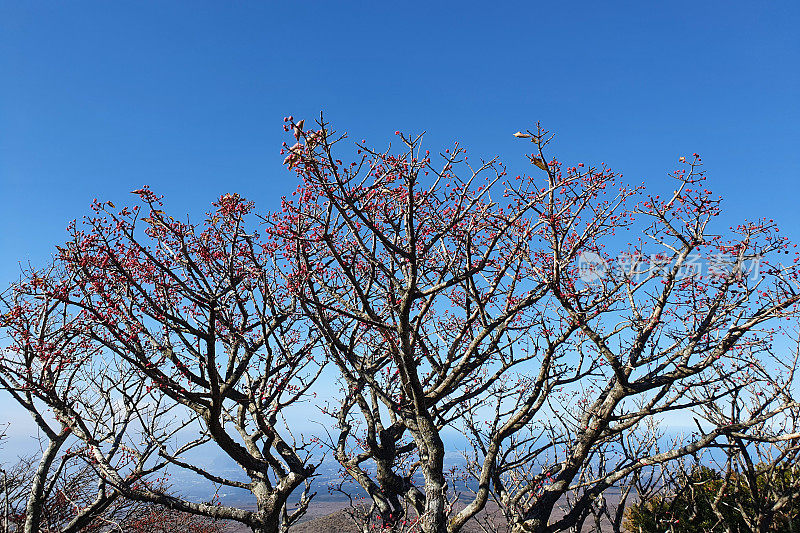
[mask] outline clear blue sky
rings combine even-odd
[[[631,180],[658,184],[681,156],[700,151],[732,218],[768,216],[781,222],[789,235],[800,241],[797,192],[800,175],[800,5],[797,1],[743,2],[542,2],[494,3],[465,1],[444,3],[382,2],[51,2],[0,0],[0,283],[4,286],[17,275],[19,260],[41,265],[65,236],[67,222],[86,213],[93,197],[125,204],[131,190],[147,184],[167,196],[170,213],[202,212],[217,195],[236,191],[254,200],[265,211],[295,187],[294,177],[281,167],[282,116],[313,117],[323,110],[338,129],[383,145],[395,130],[426,131],[432,148],[459,139],[477,155],[500,155],[513,163],[528,146],[509,135],[539,120],[558,133],[557,153],[563,161],[607,162]]]
[[[513,162],[527,147],[509,135],[539,120],[558,133],[557,154],[568,161],[607,162],[633,180],[661,180],[680,155],[699,151],[714,179],[713,188],[728,198],[727,209],[743,216],[770,215],[798,239],[797,181],[800,176],[800,5],[796,2],[521,2],[517,3],[455,2],[429,4],[408,2],[16,2],[0,1],[0,281],[4,285],[16,275],[20,259],[41,264],[64,236],[67,222],[86,213],[92,197],[127,202],[127,192],[146,183],[167,196],[170,213],[200,212],[219,194],[236,190],[267,210],[294,187],[293,177],[281,168],[282,116],[313,117],[322,109],[337,128],[382,145],[398,130],[429,131],[428,142],[435,148],[458,138],[477,155],[500,155]]]

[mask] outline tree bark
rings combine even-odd
[[[44,506],[44,493],[47,483],[48,474],[53,463],[57,456],[60,449],[66,440],[68,433],[61,433],[50,438],[47,447],[43,453],[32,482],[28,499],[26,505],[26,514],[24,526],[24,533],[39,533],[41,526],[42,511]]]
[[[447,483],[444,474],[444,467],[443,463],[445,450],[444,445],[438,432],[429,422],[430,427],[427,427],[420,432],[419,438],[421,442],[420,451],[425,455],[420,457],[425,483],[425,510],[422,517],[421,526],[424,533],[448,533],[447,523],[446,502]]]

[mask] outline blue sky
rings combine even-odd
[[[680,155],[702,153],[714,190],[725,196],[730,219],[766,216],[776,219],[797,241],[800,119],[800,5],[796,2],[639,2],[507,2],[442,2],[433,4],[408,2],[0,2],[0,284],[5,285],[17,275],[20,260],[42,265],[65,234],[68,222],[85,214],[93,197],[125,204],[129,191],[145,184],[166,195],[170,214],[201,213],[220,193],[239,192],[267,211],[295,187],[294,176],[281,167],[282,117],[314,117],[322,110],[338,129],[383,146],[396,130],[428,132],[428,144],[435,149],[458,139],[477,156],[500,155],[513,164],[528,147],[509,135],[540,120],[558,135],[554,154],[564,161],[606,162],[632,181],[661,186]]]

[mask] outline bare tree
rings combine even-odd
[[[664,197],[619,184],[617,175],[604,167],[565,166],[543,153],[553,137],[541,129],[521,135],[533,140],[535,175],[510,178],[495,159],[472,166],[460,146],[444,152],[439,167],[421,147],[421,137],[398,136],[402,149],[378,152],[358,143],[356,160],[348,165],[337,158],[335,145],[341,141],[321,119],[313,130],[290,119],[286,129],[293,131],[297,143],[287,148],[286,164],[303,179],[295,199],[284,201],[284,216],[272,218],[275,234],[286,241],[285,254],[294,264],[293,283],[304,309],[324,339],[328,355],[343,376],[341,403],[332,410],[341,433],[329,443],[340,463],[374,500],[384,527],[393,528],[402,516],[401,498],[413,505],[425,533],[457,531],[486,505],[490,490],[508,511],[515,531],[562,531],[579,524],[605,490],[639,469],[693,453],[715,442],[717,438],[764,421],[788,408],[783,403],[732,426],[716,426],[668,451],[631,457],[600,476],[585,471],[600,450],[650,418],[723,400],[735,392],[730,380],[747,379],[748,359],[761,353],[773,337],[764,324],[789,315],[798,301],[796,268],[768,264],[762,258],[789,250],[770,220],[746,223],[730,231],[730,239],[709,233],[707,226],[719,212],[719,201],[705,189],[699,156],[673,175],[674,189]],[[443,432],[457,426],[475,440],[477,485],[474,498],[458,511],[448,505]],[[606,250],[626,228],[636,237],[627,247],[629,263],[618,268]],[[577,481],[582,494],[563,517],[550,521],[557,504]],[[688,269],[698,255],[706,261],[722,255],[727,263],[705,273]],[[753,279],[743,272],[744,263],[761,258],[761,274]],[[403,474],[404,463],[418,464],[422,480]],[[507,474],[521,481],[511,487],[502,481]],[[713,391],[699,400],[691,391]]]
[[[580,506],[581,512],[579,518],[567,530],[571,532],[578,533],[585,531],[622,533],[625,511],[629,502],[649,499],[664,487],[668,464],[660,464],[634,470],[627,476],[616,482],[612,489],[591,497],[588,501],[584,498],[586,491],[591,489],[593,480],[605,477],[615,471],[618,466],[638,457],[655,454],[675,443],[678,439],[667,440],[657,421],[649,419],[646,427],[619,436],[617,440],[598,447],[564,496],[557,504],[559,514],[563,515],[572,511],[576,506]],[[493,490],[492,499],[501,512],[485,520],[484,530],[489,531],[503,527],[508,531],[514,524],[516,510],[506,505],[497,492]],[[502,476],[499,484],[508,487],[510,492],[518,491],[541,471],[541,465],[532,465],[528,472],[520,468],[509,470]],[[480,450],[474,450],[472,456],[467,456],[467,467],[473,479],[479,477]],[[516,459],[525,459],[528,454],[526,449],[511,445],[504,449]],[[511,438],[512,443],[523,442],[523,432]],[[510,464],[512,460],[507,454],[503,464]]]
[[[799,298],[796,257],[772,220],[756,220],[719,232],[713,224],[721,202],[707,190],[699,156],[681,164],[664,196],[621,184],[620,176],[605,167],[566,166],[544,154],[553,137],[541,128],[514,136],[531,140],[533,175],[511,177],[496,159],[472,163],[458,144],[435,157],[422,148],[422,137],[397,134],[400,148],[380,151],[356,143],[354,163],[337,159],[341,140],[321,118],[313,129],[288,119],[295,143],[286,147],[286,163],[302,180],[294,198],[284,200],[282,212],[265,215],[265,236],[248,226],[253,206],[234,194],[221,197],[202,225],[177,221],[162,211],[161,199],[146,188],[135,191],[143,203],[131,209],[95,202],[93,215],[74,226],[51,271],[31,274],[5,298],[13,312],[4,314],[4,327],[17,331],[16,345],[2,361],[3,385],[30,411],[56,449],[77,438],[108,493],[186,513],[241,522],[261,533],[287,530],[308,508],[320,447],[327,449],[371,501],[353,513],[363,527],[430,533],[457,533],[494,499],[514,533],[568,531],[607,519],[619,530],[622,508],[610,509],[604,494],[611,487],[648,492],[661,466],[726,442],[745,468],[758,450],[754,434],[770,434],[769,444],[787,443],[786,458],[794,452],[790,421],[797,406],[791,396],[777,393],[791,367],[779,371],[772,349],[782,339],[781,320],[793,318]],[[301,411],[326,360],[338,370],[341,393],[322,408],[336,423],[329,435],[306,438],[285,421]],[[250,491],[257,510],[178,496],[146,477],[169,466],[220,486]],[[459,431],[470,440],[470,497],[461,496],[447,465],[448,435]],[[653,432],[659,418],[703,416],[695,429],[662,448]],[[240,467],[236,476],[211,470],[199,454],[222,453]],[[40,411],[51,408],[57,425]],[[294,509],[288,499],[302,492]]]
[[[332,444],[337,460],[374,500],[385,527],[394,527],[405,517],[400,500],[409,502],[419,517],[422,531],[457,530],[484,506],[488,493],[488,477],[472,503],[456,512],[449,503],[444,458],[446,449],[440,433],[460,418],[463,404],[479,402],[496,392],[492,386],[511,369],[538,356],[520,344],[535,317],[526,315],[548,293],[547,283],[537,280],[528,240],[544,222],[536,213],[549,192],[528,179],[516,185],[504,182],[505,170],[495,159],[470,166],[460,146],[447,151],[440,166],[434,167],[429,153],[421,150],[421,138],[399,136],[402,152],[376,152],[359,143],[360,160],[344,166],[332,152],[338,140],[321,120],[316,131],[304,131],[301,124],[291,124],[299,143],[288,149],[287,164],[296,169],[303,179],[297,200],[284,202],[287,215],[273,222],[276,233],[287,241],[287,256],[295,262],[294,280],[303,308],[325,340],[327,354],[343,374],[343,398],[334,413],[341,432]],[[418,464],[423,482],[402,471],[404,463]],[[500,431],[506,434],[525,422],[521,418]],[[363,434],[355,434],[355,420],[363,421]],[[467,173],[463,178],[454,173],[457,167]]]
[[[625,512],[629,504],[635,501],[649,500],[662,488],[674,461],[670,461],[634,470],[628,475],[615,483],[616,494],[608,497],[603,493],[595,497],[595,501],[589,510],[593,525],[593,531],[599,532],[609,529],[615,533],[623,532]],[[597,460],[598,466],[595,474],[590,467],[583,480],[577,483],[578,491],[573,492],[573,502],[583,502],[582,493],[589,484],[584,483],[593,478],[604,477],[614,472],[624,456],[629,464],[631,458],[658,455],[665,449],[678,448],[681,437],[670,438],[664,445],[660,441],[666,437],[658,426],[658,422],[651,419],[643,431],[633,431],[628,434],[621,435],[618,443],[612,443],[604,450],[599,450]],[[577,523],[573,531],[581,531]]]
[[[605,171],[564,167],[554,159],[543,165],[550,187],[562,186],[547,202],[546,254],[546,275],[553,296],[540,311],[551,318],[552,326],[539,332],[543,343],[555,345],[579,367],[588,359],[587,372],[578,382],[547,398],[540,412],[529,420],[544,429],[538,434],[506,443],[514,460],[496,462],[493,488],[514,519],[514,531],[564,531],[580,522],[605,490],[641,468],[679,458],[714,444],[720,437],[763,424],[793,407],[790,399],[759,406],[734,422],[714,423],[664,451],[644,449],[624,456],[612,469],[592,475],[586,471],[596,453],[650,418],[676,413],[689,417],[700,409],[733,401],[742,384],[775,380],[752,372],[754,365],[768,357],[768,349],[780,334],[779,319],[793,316],[798,299],[796,263],[769,263],[769,258],[789,253],[790,246],[771,220],[748,221],[732,229],[725,237],[711,233],[708,226],[720,211],[720,201],[708,191],[698,155],[673,175],[675,189],[663,197],[642,191],[643,200],[616,215],[636,223],[627,228],[642,235],[628,245],[623,262],[605,250],[614,240],[596,227],[611,204],[602,193],[588,195],[582,176]],[[579,487],[583,494],[562,518],[550,519],[559,500]],[[535,163],[545,161],[546,132],[539,130],[532,134],[538,152],[530,156]],[[504,484],[502,474],[525,472],[526,481],[511,487]],[[577,334],[562,334],[577,325]],[[485,432],[479,439],[492,439]]]
[[[800,496],[800,405],[795,400],[797,389],[796,374],[799,350],[790,358],[780,356],[786,352],[783,348],[773,349],[776,354],[771,363],[763,358],[753,359],[750,364],[751,380],[729,384],[734,391],[726,404],[704,404],[702,414],[705,422],[718,426],[743,426],[742,430],[725,435],[724,441],[719,443],[719,448],[723,453],[712,460],[722,474],[710,505],[718,520],[719,530],[728,533],[735,531],[762,533],[781,530],[791,531],[800,525],[800,508],[796,503]],[[760,414],[776,405],[791,405],[777,416],[761,420]],[[742,422],[759,417],[759,423],[751,425]]]
[[[114,448],[98,437],[98,429],[65,412],[62,431],[83,441],[105,483],[129,499],[153,503],[172,510],[241,522],[260,532],[284,531],[304,513],[311,496],[308,483],[315,470],[310,444],[292,432],[282,419],[287,409],[302,402],[321,367],[313,361],[312,342],[298,317],[273,258],[274,247],[245,226],[252,205],[235,195],[222,196],[202,226],[179,222],[161,211],[161,199],[145,188],[135,192],[144,204],[119,210],[110,202],[93,204],[94,214],[72,228],[72,239],[59,249],[57,274],[31,280],[64,310],[65,321],[80,321],[80,333],[102,352],[92,356],[94,363],[108,362],[107,380],[127,395],[127,389],[118,385],[121,375],[133,376],[147,395],[146,401],[125,401],[135,423],[131,425],[146,444],[146,453],[137,458],[144,472],[169,466],[219,486],[248,490],[256,499],[256,511],[208,501],[196,501],[170,493],[158,485],[129,483],[129,469],[114,460]],[[210,469],[206,459],[210,453],[226,455],[241,468],[241,476],[226,476]],[[293,510],[287,501],[305,483],[305,490]],[[94,381],[91,392],[106,390],[105,381]],[[56,403],[49,398],[42,398],[51,407]]]
[[[225,530],[225,524],[204,517],[167,510],[159,506],[118,497],[112,498],[102,510],[96,508],[79,527],[73,527],[76,517],[92,506],[97,496],[96,490],[100,481],[95,470],[78,450],[72,450],[59,458],[59,466],[48,473],[47,483],[48,487],[41,505],[42,509],[38,529],[42,533],[61,533],[66,531],[147,533],[185,531],[192,533],[220,533]],[[26,508],[30,487],[30,481],[36,474],[39,458],[35,456],[25,456],[10,464],[4,465],[5,478],[3,497],[6,508],[3,525],[4,533],[24,531],[26,519]]]
[[[5,472],[5,511],[7,527],[12,521],[8,517],[11,513],[21,525],[14,530],[29,533],[41,531],[75,532],[84,530],[105,520],[118,509],[120,493],[87,465],[87,446],[104,446],[107,460],[125,474],[119,488],[148,483],[148,476],[161,467],[144,465],[155,448],[137,443],[127,432],[137,412],[134,405],[145,400],[147,392],[131,372],[117,371],[102,358],[99,346],[86,335],[86,325],[82,317],[69,314],[64,303],[46,293],[46,278],[57,272],[52,269],[45,272],[29,271],[25,279],[0,296],[0,320],[6,344],[0,353],[0,386],[31,415],[40,433],[41,452],[38,458],[28,457],[11,467],[11,474]],[[84,443],[72,436],[75,431],[92,435]],[[71,285],[69,278],[62,278],[63,287]]]
[[[661,481],[650,494],[640,496],[625,512],[626,530],[640,532],[657,530],[675,532],[761,533],[795,531],[800,525],[800,509],[796,504],[800,491],[800,470],[798,466],[798,413],[796,403],[793,407],[766,421],[726,435],[714,446],[706,448],[691,461],[676,461],[669,464]],[[749,419],[753,410],[761,410],[781,396],[786,396],[792,389],[755,382],[738,389],[731,401],[722,408],[709,407],[706,414],[720,422],[724,419],[741,428],[741,421]],[[791,382],[780,378],[782,385]],[[754,393],[758,398],[746,397]]]

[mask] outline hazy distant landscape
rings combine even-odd
[[[334,500],[329,501],[321,500],[311,507],[307,515],[303,517],[298,525],[292,528],[293,533],[355,533],[360,531],[350,517],[342,510],[347,506],[347,502]],[[486,529],[480,525],[488,527],[491,533],[506,533],[507,529],[504,525],[504,521],[496,505],[490,502],[485,510],[477,518],[481,523],[468,523],[462,531],[466,533],[486,533]],[[232,533],[250,533],[250,529],[236,524],[231,524],[228,529]],[[619,494],[615,491],[609,491],[606,496],[610,505],[616,505]],[[589,532],[596,531],[593,524],[586,524],[582,531]],[[613,531],[609,523],[604,522],[602,533]],[[560,511],[556,511],[552,518],[558,518],[564,514]]]

